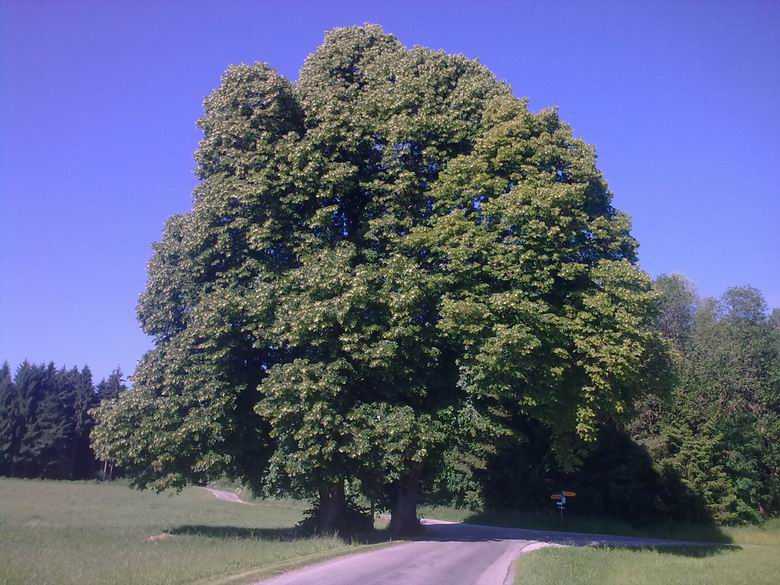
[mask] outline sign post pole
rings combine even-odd
[[[551,495],[551,500],[556,500],[556,504],[559,509],[560,513],[560,519],[563,523],[563,518],[565,506],[567,501],[567,497],[575,497],[576,493],[572,491],[566,491],[562,490],[561,493]]]

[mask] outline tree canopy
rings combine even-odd
[[[551,434],[557,458],[568,468],[578,464],[576,442],[593,439],[601,422],[628,414],[638,392],[664,384],[665,344],[653,328],[656,297],[648,277],[636,266],[636,246],[627,217],[615,209],[592,148],[575,137],[553,108],[534,113],[478,61],[420,47],[408,48],[375,25],[332,30],[307,61],[293,84],[265,64],[232,66],[204,104],[203,139],[196,154],[199,179],[191,212],[171,218],[149,264],[149,278],[137,310],[142,327],[156,342],[134,374],[134,390],[98,409],[93,440],[99,455],[122,466],[140,487],[168,488],[221,475],[240,478],[259,490],[320,495],[321,530],[334,529],[344,508],[344,480],[358,480],[365,490],[388,493],[396,533],[413,529],[420,477],[468,445],[489,445],[517,415],[537,420]]]

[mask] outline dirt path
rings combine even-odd
[[[239,496],[235,493],[217,489],[209,487],[202,487],[200,488],[208,492],[220,500],[229,502],[234,503],[238,503],[251,505],[252,503],[241,500]]]

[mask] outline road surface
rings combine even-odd
[[[671,545],[692,544],[679,541],[494,527],[429,520],[423,520],[427,534],[420,540],[338,558],[258,582],[254,585],[500,585],[513,582],[512,563],[519,555],[547,546],[580,546],[599,545],[622,546]]]

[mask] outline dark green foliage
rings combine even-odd
[[[57,369],[52,365],[34,365],[24,362],[17,370],[12,380],[7,363],[0,372],[0,475],[75,479],[93,477],[95,470],[95,459],[89,443],[89,435],[94,424],[90,411],[99,401],[89,369]]]
[[[683,275],[674,274],[670,275],[660,275],[655,281],[655,287],[660,292],[659,305],[659,311],[656,321],[657,327],[663,335],[674,342],[677,348],[683,348],[690,340],[693,330],[698,299],[693,286]]]
[[[519,429],[499,428],[486,417],[480,415],[472,408],[465,408],[459,411],[453,411],[445,418],[444,433],[449,429],[457,429],[449,434],[446,448],[435,454],[428,463],[423,499],[427,504],[452,506],[475,510],[481,509],[485,502],[484,493],[484,479],[492,474],[487,468],[489,464],[501,458],[502,449],[518,440]]]
[[[121,369],[118,367],[112,371],[108,378],[103,380],[97,385],[96,390],[99,400],[111,400],[117,398],[129,388],[126,386],[124,375]]]
[[[8,362],[4,362],[0,372],[0,475],[9,475],[15,452],[18,453],[21,431],[21,418],[18,408],[18,397]]]
[[[578,494],[571,506],[581,513],[615,517],[638,524],[662,521],[709,522],[713,518],[706,509],[701,495],[691,492],[672,469],[661,469],[653,462],[647,449],[633,441],[628,434],[613,427],[606,427],[600,434],[597,444],[584,460],[581,472],[562,477],[562,485],[572,487]]]
[[[550,434],[543,426],[528,420],[520,423],[513,434],[502,442],[494,454],[488,458],[485,467],[476,474],[481,502],[472,509],[538,511],[556,512],[550,495],[564,489],[576,491],[577,496],[569,501],[567,509],[570,514],[615,518],[635,524],[660,521],[709,521],[711,517],[701,497],[691,493],[677,474],[670,470],[663,471],[655,465],[646,448],[634,442],[628,434],[612,425],[606,425],[599,432],[596,442],[581,446],[578,455],[582,462],[574,473],[562,467],[552,452]],[[444,493],[441,500],[431,503],[452,503],[458,501],[458,493],[450,495],[449,501]]]
[[[774,308],[771,313],[769,319],[771,324],[776,330],[780,328],[780,308]]]
[[[696,307],[695,318],[688,325],[689,334],[679,342],[679,381],[669,399],[644,404],[633,430],[635,436],[650,447],[653,456],[661,470],[678,475],[691,493],[701,497],[716,520],[726,523],[752,521],[780,512],[780,462],[778,447],[780,424],[780,332],[768,314],[766,304],[758,290],[748,287],[736,287],[728,290],[720,299],[688,299],[686,303]],[[668,277],[661,277],[661,288],[664,297],[669,292]],[[672,297],[665,306],[674,308],[675,302]]]

